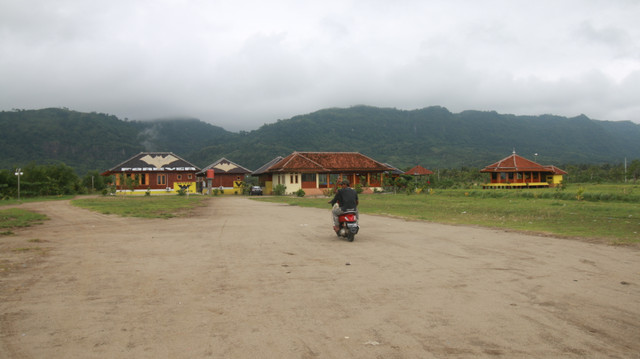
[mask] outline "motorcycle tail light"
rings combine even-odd
[[[342,216],[343,221],[354,222],[356,221],[356,215],[354,214],[346,214]]]

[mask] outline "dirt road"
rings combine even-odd
[[[4,266],[0,278],[0,358],[496,358],[640,358],[640,253],[637,249],[468,227],[443,225],[361,215],[361,232],[353,243],[340,240],[331,232],[329,211],[258,202],[239,197],[216,197],[191,217],[165,220],[126,218],[97,214],[60,201],[21,205],[47,214],[51,221],[0,238]]]

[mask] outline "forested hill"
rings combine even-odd
[[[619,163],[640,157],[640,125],[629,122],[613,122],[592,120],[584,116],[569,118],[549,115],[537,116],[521,116],[475,111],[453,113],[439,106],[410,111],[362,106],[343,109],[326,109],[265,125],[254,131],[234,133],[195,119],[181,119],[146,121],[124,121],[106,114],[76,112],[65,109],[23,110],[0,113],[0,169],[24,165],[32,161],[39,163],[63,162],[73,167],[81,174],[89,170],[105,171],[141,151],[170,151],[203,168],[223,156],[253,171],[277,156],[285,156],[294,151],[356,151],[400,168],[405,168],[419,164],[428,168],[483,167],[507,156],[515,149],[518,154],[546,165]]]
[[[96,113],[83,113],[64,109],[51,108],[39,110],[23,110],[0,113],[0,168],[10,168],[14,166],[24,166],[32,161],[38,164],[64,163],[72,167],[81,175],[90,170],[97,170],[101,172],[122,162],[141,151],[170,151],[180,155],[186,155],[212,143],[224,141],[239,136],[223,129],[194,119],[162,120],[145,122],[120,120],[114,116]]]

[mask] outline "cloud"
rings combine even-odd
[[[115,114],[121,118],[140,119],[175,116],[193,116],[231,130],[254,129],[266,123],[328,107],[343,107],[357,104],[412,109],[441,104],[454,112],[473,109],[534,115],[544,113],[572,116],[582,113],[596,119],[640,121],[640,111],[635,101],[640,65],[640,28],[635,18],[640,9],[638,1],[553,1],[521,2],[494,0],[478,3],[463,1],[406,1],[391,3],[384,1],[258,1],[232,2],[183,0],[90,2],[77,0],[30,0],[0,3],[0,109],[58,107]]]

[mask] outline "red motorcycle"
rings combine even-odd
[[[339,228],[337,232],[336,231],[337,236],[346,238],[350,242],[354,241],[355,237],[359,230],[359,226],[357,222],[356,210],[347,210],[338,216],[339,222]]]

